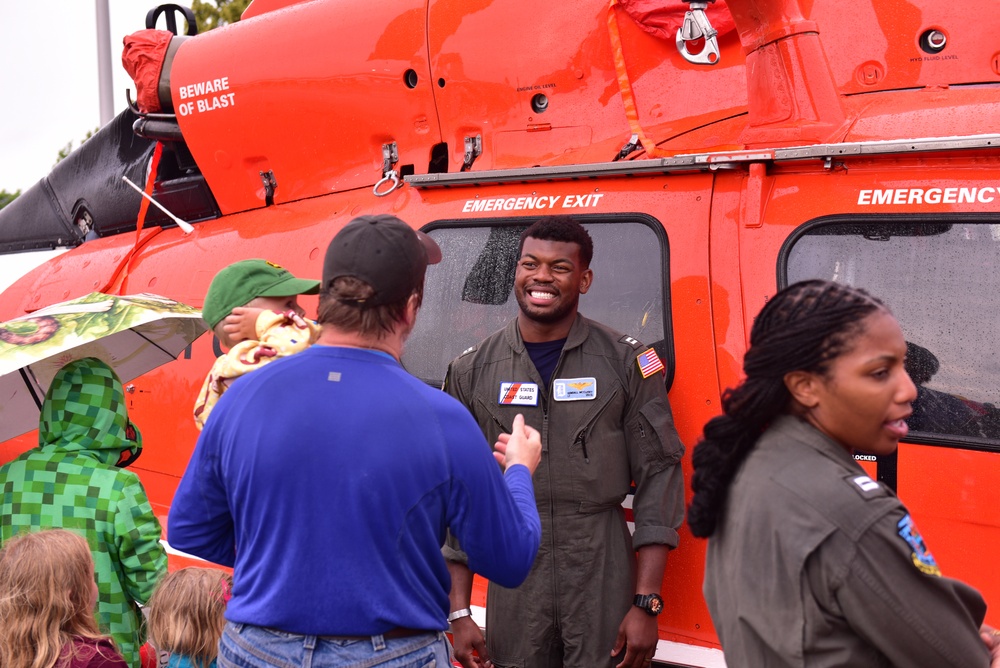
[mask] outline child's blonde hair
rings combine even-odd
[[[0,551],[0,665],[4,668],[51,668],[61,659],[72,654],[72,640],[73,636],[94,639],[102,638],[94,613],[93,589],[95,585],[93,560],[87,541],[82,537],[64,529],[51,529],[12,537]]]
[[[151,642],[158,650],[186,656],[196,664],[205,668],[217,657],[218,644],[225,624],[224,612],[232,590],[232,577],[217,569],[189,567],[168,574],[161,580],[148,603],[147,629]]]

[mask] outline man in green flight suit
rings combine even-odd
[[[39,445],[0,468],[0,545],[18,533],[60,526],[86,538],[93,554],[98,590],[97,618],[101,629],[111,635],[123,657],[132,668],[140,667],[140,648],[143,642],[142,615],[138,605],[147,601],[157,581],[166,572],[167,558],[160,541],[161,529],[137,476],[123,467],[135,460],[141,450],[141,435],[128,419],[122,384],[112,368],[94,357],[70,362],[56,373],[43,403],[39,427]]]
[[[492,664],[503,668],[641,668],[651,662],[658,638],[656,616],[664,608],[659,593],[669,550],[676,547],[684,511],[683,478],[679,462],[684,449],[674,428],[663,377],[664,367],[655,350],[578,314],[578,301],[591,285],[593,242],[583,226],[566,217],[541,218],[523,233],[513,289],[520,311],[509,325],[463,353],[450,366],[444,389],[468,406],[491,443],[500,440],[519,411],[543,436],[542,460],[534,476],[535,493],[542,524],[542,544],[528,580],[515,590],[489,585],[485,641],[469,612],[472,578],[458,544],[451,540],[443,549],[452,577],[451,614],[456,656],[466,668]],[[621,505],[634,481],[635,532],[630,537]]]

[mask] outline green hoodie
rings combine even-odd
[[[39,446],[0,468],[0,544],[17,534],[56,526],[72,530],[87,538],[94,558],[99,593],[97,615],[101,628],[110,634],[131,668],[140,668],[139,649],[143,642],[142,616],[137,604],[146,602],[159,578],[166,572],[167,559],[160,541],[161,529],[137,475],[116,465],[124,458],[133,459],[141,449],[141,437],[128,420],[122,384],[111,368],[96,358],[88,358],[68,363],[55,375],[42,407],[39,429]]]

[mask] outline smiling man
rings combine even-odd
[[[683,519],[683,482],[679,462],[684,449],[675,431],[664,384],[663,365],[655,351],[578,313],[579,297],[591,288],[593,243],[583,226],[565,216],[541,219],[523,232],[513,291],[520,311],[508,326],[462,354],[450,366],[444,389],[468,406],[490,442],[497,442],[519,412],[543,435],[543,456],[533,481],[543,530],[542,544],[528,580],[515,590],[489,585],[486,641],[469,615],[472,577],[460,548],[452,541],[443,549],[452,575],[451,616],[456,656],[466,668],[488,665],[524,668],[592,668],[602,666],[641,668],[650,664],[658,640],[656,617],[663,608],[660,590],[668,551],[678,544],[677,528]],[[635,532],[630,536],[621,505],[634,480]]]

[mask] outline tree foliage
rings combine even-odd
[[[252,0],[192,0],[191,8],[195,15],[199,33],[206,32],[212,29],[233,23],[239,20],[243,12]]]
[[[212,29],[233,23],[239,20],[243,12],[249,5],[252,0],[192,0],[191,8],[195,15],[199,34]],[[74,149],[72,140],[58,151],[56,165],[71,154]],[[4,190],[0,190],[0,209],[11,201],[21,192],[9,193]],[[81,145],[97,132],[98,128],[93,131],[89,131],[79,145]]]
[[[0,189],[0,209],[3,209],[6,205],[10,203],[17,197],[21,194],[21,190],[10,192],[4,189]]]

